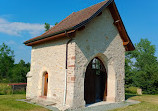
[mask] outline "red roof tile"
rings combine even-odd
[[[29,46],[30,46],[52,40],[58,38],[67,36],[66,35],[65,31],[66,32],[70,33],[73,32],[79,28],[85,25],[89,22],[95,17],[101,13],[104,8],[108,7],[111,13],[114,20],[114,24],[116,21],[120,21],[116,24],[115,24],[123,41],[123,45],[124,45],[126,50],[129,51],[131,51],[135,49],[134,46],[127,33],[123,23],[116,6],[114,0],[106,0],[90,7],[89,7],[77,12],[74,12],[67,17],[58,24],[53,27],[49,30],[45,32],[45,33],[41,35],[31,39],[23,43],[25,44]]]
[[[77,12],[74,12],[65,19],[58,24],[53,27],[47,32],[45,33],[48,34],[53,33],[68,29],[77,25],[91,17],[94,13],[98,11],[101,7],[107,3],[107,1],[103,1],[103,2],[97,4],[82,10]]]
[[[25,44],[31,41],[38,40],[36,39],[52,35],[58,33],[62,31],[69,30],[71,28],[76,28],[74,27],[85,21],[91,17],[101,8],[109,2],[112,2],[112,0],[107,0],[105,1],[104,1],[89,7],[84,9],[77,12],[74,12],[67,17],[59,23],[53,27],[51,29],[47,31],[43,34],[37,37],[31,39],[23,43],[25,43]]]

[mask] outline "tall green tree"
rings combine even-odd
[[[132,66],[133,68],[133,62],[131,60],[131,56],[128,51],[127,53],[126,51],[125,62],[125,87],[129,87],[133,85],[133,71]]]
[[[0,46],[0,80],[1,84],[3,81],[3,83],[5,82],[9,83],[13,82],[17,83],[15,82],[26,82],[26,75],[30,68],[30,63],[28,63],[26,64],[22,59],[18,64],[14,64],[14,51],[4,43],[1,45]]]
[[[156,49],[154,45],[151,45],[151,42],[146,39],[141,39],[141,41],[137,44],[135,46],[136,50],[132,52],[128,52],[128,58],[126,58],[126,63],[127,61],[126,68],[126,83],[127,83],[129,79],[132,83],[129,84],[131,84],[138,87],[142,88],[145,93],[152,94],[158,93],[158,65],[157,56],[156,58],[155,53]],[[134,63],[129,65],[130,62],[132,62]]]
[[[14,51],[4,43],[1,45],[0,46],[0,82],[9,82],[10,78],[10,76],[9,72],[14,65]]]
[[[30,67],[30,63],[28,63],[26,64],[23,60],[19,60],[21,61],[17,64],[15,64],[15,66],[11,69],[12,81],[10,82],[14,82],[18,83],[22,82],[26,82],[26,75],[28,71],[29,73]]]

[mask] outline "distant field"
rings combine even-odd
[[[127,99],[138,100],[136,101],[141,101],[141,103],[140,104],[132,105],[125,107],[113,110],[110,111],[158,111],[158,95],[144,95],[142,96],[136,96],[130,97]]]
[[[49,111],[49,110],[36,105],[29,104],[24,102],[16,101],[16,99],[24,99],[25,97],[25,95],[23,94],[17,94],[19,95],[13,94],[15,95],[0,95],[0,111]]]

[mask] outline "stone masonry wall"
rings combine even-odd
[[[87,25],[86,26],[84,30],[80,31],[78,31],[74,40],[76,44],[75,49],[75,77],[74,92],[73,107],[82,107],[85,105],[84,98],[84,79],[86,68],[90,61],[95,57],[99,57],[103,62],[106,68],[108,76],[108,90],[107,101],[112,102],[118,102],[123,101],[125,100],[124,89],[124,71],[125,53],[125,49],[123,45],[123,43],[119,34],[116,27],[113,24],[113,19],[108,9],[106,9],[101,15],[97,17],[93,20]]]
[[[107,71],[108,77],[108,84],[107,101],[112,102],[117,102],[124,101],[125,97],[124,92],[124,73],[125,51],[124,46],[116,27],[113,24],[113,20],[111,15],[108,9],[105,9],[102,14],[94,19],[88,24],[86,25],[85,29],[77,32],[75,37],[72,42],[68,46],[68,59],[67,82],[67,88],[66,103],[67,107],[76,108],[85,106],[84,95],[84,79],[86,68],[90,61],[95,57],[99,57],[104,64]],[[27,82],[27,92],[26,94],[27,98],[34,98],[32,99],[38,98],[43,95],[43,75],[47,70],[48,74],[48,90],[47,99],[51,100],[62,106],[64,99],[65,77],[65,72],[66,44],[69,39],[64,39],[56,40],[51,42],[35,46],[32,47],[31,62],[31,69],[27,76],[28,77]]]
[[[27,84],[28,82],[27,91],[27,98],[31,98],[36,99],[43,95],[43,75],[47,70],[48,74],[48,90],[47,99],[51,100],[60,105],[64,104],[63,103],[64,98],[65,78],[65,70],[66,50],[66,44],[69,39],[60,39],[62,40],[58,40],[44,44],[33,46],[31,56],[31,70],[28,75]],[[67,95],[72,95],[74,77],[73,75],[74,71],[74,58],[72,57],[75,57],[75,44],[73,42],[69,43],[68,62],[68,75],[67,82],[68,80],[67,89],[68,87],[67,91],[68,91]],[[68,96],[67,99],[70,105],[71,103],[71,97],[73,96]]]

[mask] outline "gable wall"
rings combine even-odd
[[[95,57],[99,57],[103,62],[106,68],[108,75],[108,94],[107,101],[112,102],[116,102],[124,101],[124,70],[125,54],[125,50],[123,44],[123,43],[119,34],[116,27],[113,24],[113,19],[108,9],[107,9],[103,11],[102,15],[97,17],[88,24],[86,26],[84,30],[80,31],[78,31],[74,40],[76,44],[75,49],[75,76],[74,97],[73,106],[82,106],[84,103],[84,79],[86,68],[89,62]]]
[[[125,50],[121,39],[116,27],[113,24],[113,20],[111,14],[107,8],[102,14],[102,15],[97,17],[88,24],[87,24],[85,29],[81,31],[77,31],[76,35],[72,42],[67,46],[69,47],[68,52],[68,62],[67,89],[66,104],[71,107],[79,107],[85,105],[84,100],[84,79],[86,68],[89,62],[96,56],[100,58],[103,62],[106,68],[108,75],[108,84],[110,84],[108,87],[108,96],[107,100],[114,102],[124,101],[124,74]],[[69,39],[61,39],[55,41],[35,46],[32,48],[31,61],[31,70],[29,74],[28,80],[27,93],[27,98],[37,98],[42,95],[42,76],[45,71],[49,72],[48,73],[48,93],[47,97],[53,101],[62,105],[64,99],[65,77],[66,44]]]

